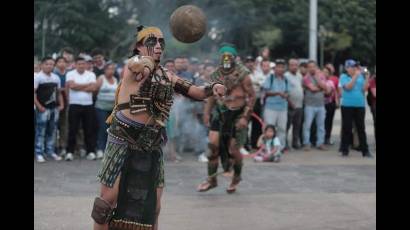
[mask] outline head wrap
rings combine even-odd
[[[149,27],[139,26],[137,30],[138,30],[137,35],[137,42],[141,42],[144,38],[148,37],[149,34],[153,34],[157,37],[163,37],[162,31],[157,27]]]
[[[219,53],[222,54],[226,52],[230,53],[234,56],[237,56],[237,52],[235,48],[233,46],[227,45],[222,46],[219,50]]]

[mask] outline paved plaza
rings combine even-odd
[[[284,155],[281,163],[255,163],[250,159],[245,160],[243,171],[243,179],[236,194],[228,195],[225,190],[229,183],[228,177],[218,176],[219,186],[206,193],[196,193],[196,186],[206,177],[206,164],[197,162],[195,157],[189,153],[181,154],[183,158],[182,162],[176,163],[166,162],[166,188],[163,196],[159,230],[329,230],[376,230],[376,158],[368,159],[361,158],[361,153],[353,150],[348,158],[342,158],[337,154],[338,142],[328,151],[318,151],[313,149],[309,152],[293,151]],[[34,199],[35,203],[34,224],[36,230],[84,230],[92,229],[92,220],[90,216],[93,200],[98,193],[99,185],[96,180],[96,174],[101,161],[90,161],[77,159],[72,162],[47,162],[43,164],[34,163]],[[371,117],[370,113],[366,113],[366,123],[370,150],[376,155]],[[335,140],[339,140],[340,124],[340,111],[338,109],[333,132]]]

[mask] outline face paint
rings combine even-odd
[[[165,42],[164,38],[158,38],[153,35],[154,34],[150,34],[147,38],[144,43],[145,46],[150,49],[151,47],[152,49],[153,50],[157,43],[158,42],[160,43],[161,49],[162,50],[166,49],[165,48]]]
[[[147,48],[147,51],[149,56],[153,56],[154,52],[154,48],[156,44],[157,41],[155,36],[153,34],[149,34],[149,35],[146,39],[144,43],[144,44]]]
[[[222,65],[223,69],[228,70],[230,70],[233,66],[234,62],[234,58],[231,54],[225,53],[222,56]]]

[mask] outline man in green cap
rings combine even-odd
[[[219,159],[220,156],[224,172],[229,172],[233,167],[233,176],[232,181],[226,191],[230,193],[236,192],[236,187],[241,180],[242,160],[242,156],[239,150],[246,143],[248,122],[252,113],[255,101],[255,94],[253,89],[249,70],[241,63],[235,60],[237,53],[236,49],[231,45],[224,45],[219,49],[220,59],[220,64],[216,71],[211,74],[211,81],[221,83],[227,88],[225,97],[218,99],[214,97],[208,98],[204,113],[204,123],[210,127],[209,135],[208,174],[207,180],[201,183],[197,189],[200,192],[205,192],[217,186],[217,174]]]

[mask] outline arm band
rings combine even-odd
[[[189,89],[192,85],[192,83],[186,80],[184,80],[180,78],[179,77],[175,83],[174,88],[174,89],[176,93],[179,93],[185,96],[187,96],[189,97],[188,93]]]
[[[208,85],[204,87],[204,91],[207,98],[208,97],[213,96],[213,87],[217,84],[219,83],[214,82],[210,85]]]

